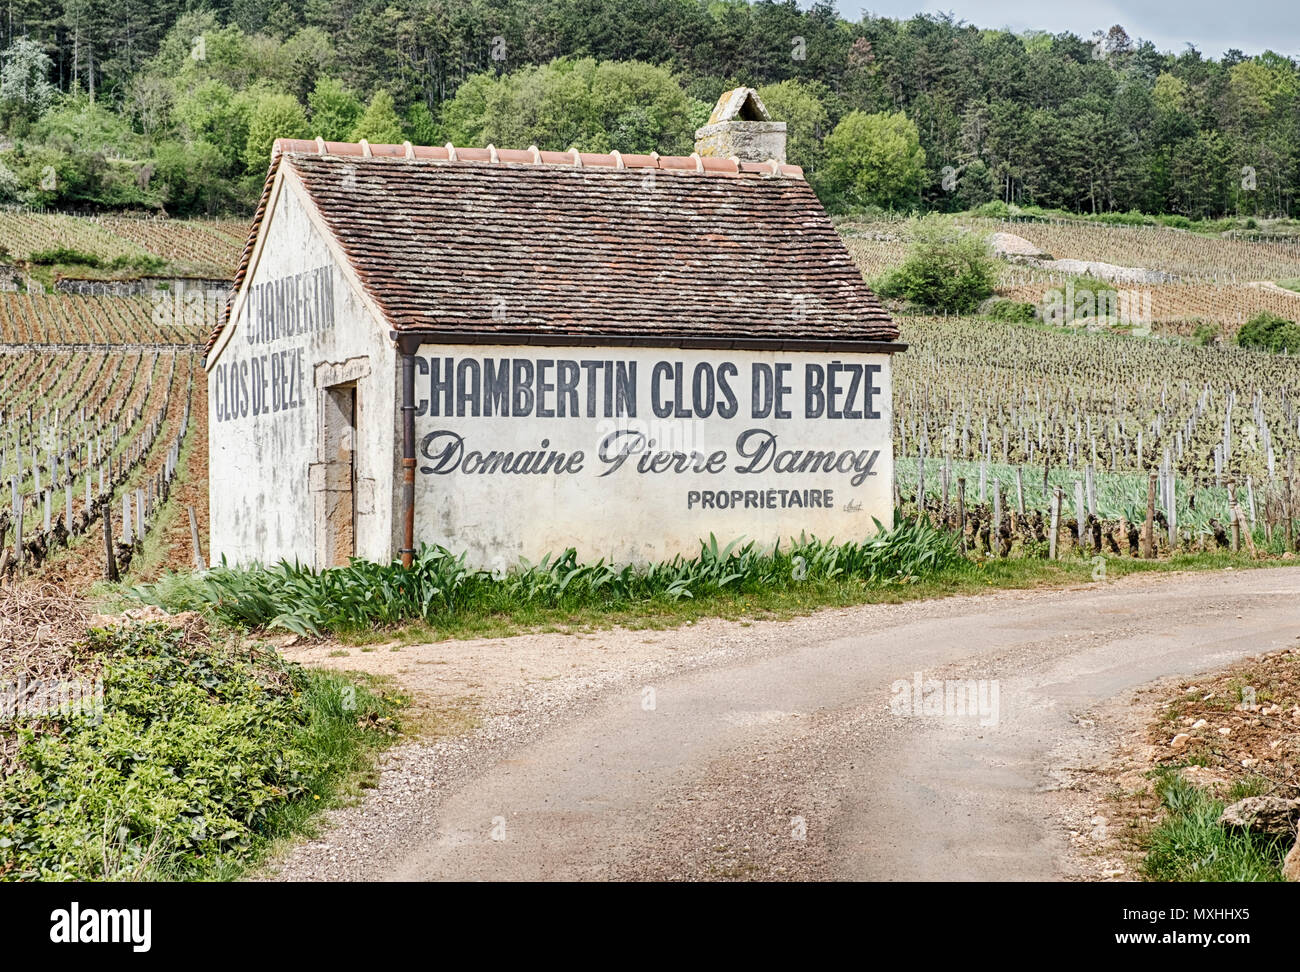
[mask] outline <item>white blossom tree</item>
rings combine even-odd
[[[14,41],[0,56],[0,103],[7,114],[20,114],[31,120],[38,117],[49,107],[56,90],[49,80],[52,61],[41,44],[23,36]]]

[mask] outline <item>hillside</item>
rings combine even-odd
[[[1002,248],[997,291],[1001,296],[1041,306],[1046,295],[1073,282],[1096,289],[1096,278],[1112,286],[1132,309],[1130,324],[1160,333],[1190,336],[1199,324],[1211,325],[1216,335],[1229,339],[1242,323],[1265,309],[1290,320],[1300,320],[1300,294],[1284,285],[1300,278],[1300,236],[1209,234],[1160,226],[1115,226],[1082,219],[991,219],[964,214],[954,217],[956,225],[992,238],[996,249]],[[839,223],[841,232],[867,278],[875,279],[902,264],[915,222],[905,219],[865,220],[846,218]]]
[[[36,578],[82,588],[104,577],[107,565],[104,525],[110,524],[114,568],[147,577],[165,566],[193,566],[194,556],[188,509],[193,508],[198,534],[206,540],[206,381],[200,362],[202,344],[221,306],[243,241],[243,221],[180,221],[9,210],[0,212],[0,236],[4,249],[0,276],[0,477],[9,482],[10,501],[0,513],[0,579]]]
[[[115,279],[148,275],[222,280],[232,277],[247,231],[247,220],[234,217],[217,220],[186,220],[120,215],[77,216],[64,213],[14,208],[0,211],[0,261],[49,284],[58,276],[92,279]]]
[[[980,315],[926,318],[895,306],[909,351],[897,358],[895,443],[900,501],[912,507],[922,483],[927,509],[965,530],[979,550],[1025,553],[1046,541],[1056,486],[1063,489],[1061,523],[1075,544],[1132,554],[1146,506],[1148,469],[1160,470],[1156,507],[1162,551],[1212,549],[1233,542],[1227,485],[1234,478],[1244,516],[1258,531],[1258,544],[1280,551],[1286,546],[1287,485],[1300,444],[1300,358],[1237,349],[1230,339],[1243,320],[1264,308],[1300,320],[1300,295],[1272,282],[1300,276],[1300,243],[1292,239],[1219,237],[1160,227],[1112,227],[1085,221],[1001,221],[962,215],[955,225],[1023,243],[999,262],[998,295],[1042,308],[1053,290],[1099,285],[1095,279],[1059,270],[1073,260],[1155,272],[1162,282],[1113,284],[1141,314],[1133,319],[1088,318],[1064,327],[996,322]],[[24,575],[89,584],[104,572],[103,513],[112,517],[117,562],[131,564],[134,577],[154,576],[161,567],[193,564],[189,506],[206,550],[206,382],[199,360],[203,339],[224,302],[224,290],[185,290],[185,274],[228,277],[242,243],[243,222],[112,218],[12,211],[0,215],[11,242],[10,289],[0,293],[0,366],[4,368],[0,469],[24,510]],[[840,231],[869,281],[903,262],[914,222],[842,221]],[[17,577],[17,505],[0,515],[0,575]],[[146,280],[124,268],[105,270],[114,258],[141,253],[156,259]],[[97,264],[32,264],[29,257],[42,251],[77,251]],[[135,293],[62,292],[106,283]],[[1188,338],[1208,325],[1217,338],[1203,347]],[[958,477],[965,478],[966,516],[957,509]],[[130,498],[131,540],[126,542],[124,498]]]

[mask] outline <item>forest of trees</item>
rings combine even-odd
[[[1300,66],[1281,54],[1161,52],[1112,25],[1091,37],[986,30],[942,16],[847,21],[827,2],[804,10],[790,0],[285,0],[46,0],[7,0],[0,12],[0,201],[34,205],[156,209],[176,215],[247,210],[261,185],[272,140],[280,135],[412,142],[686,153],[719,93],[740,83],[758,87],[774,116],[790,124],[789,151],[831,208],[964,209],[994,200],[1095,213],[1137,210],[1202,218],[1226,215],[1290,215],[1300,180]]]

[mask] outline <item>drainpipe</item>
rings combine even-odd
[[[413,545],[415,488],[415,428],[414,353],[418,346],[418,339],[392,332],[392,336],[396,342],[401,355],[402,377],[402,464],[403,545],[400,550],[402,566],[409,569],[412,565],[415,550]]]

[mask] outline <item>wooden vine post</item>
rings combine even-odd
[[[194,557],[195,569],[199,571],[203,571],[205,566],[200,545],[199,532],[194,509],[191,505],[187,507]]]
[[[1285,496],[1284,505],[1286,550],[1295,550],[1293,498],[1293,481],[1289,474],[1285,481]]]
[[[1239,551],[1241,546],[1241,532],[1237,514],[1235,499],[1235,480],[1230,478],[1225,482],[1228,494],[1228,514],[1230,533],[1230,547],[1233,552]]]
[[[966,536],[965,538],[966,520],[965,488],[966,482],[964,477],[958,477],[957,482],[958,530],[961,550],[964,554],[966,550]]]
[[[1058,546],[1058,537],[1060,517],[1062,502],[1062,488],[1058,486],[1054,488],[1051,510],[1049,541],[1049,559],[1057,560]]]
[[[1151,559],[1155,557],[1155,546],[1154,517],[1157,482],[1157,473],[1152,469],[1149,473],[1146,513],[1142,539],[1142,555],[1144,559]]]
[[[1239,535],[1244,541],[1251,558],[1256,558],[1258,554],[1253,537],[1253,533],[1238,502],[1236,491],[1236,485],[1234,479],[1228,479],[1229,500],[1232,519],[1235,525],[1234,538]]]
[[[105,580],[109,582],[116,582],[119,578],[119,574],[113,547],[113,528],[111,516],[111,502],[106,499],[102,502],[102,520],[105,551]]]

